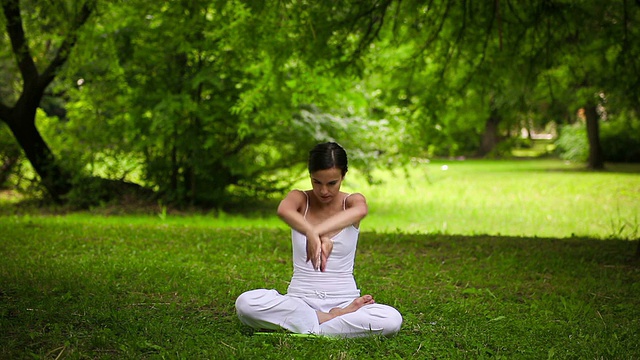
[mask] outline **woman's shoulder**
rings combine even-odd
[[[294,190],[290,190],[288,194],[286,195],[285,199],[289,199],[297,202],[306,201],[308,197],[307,191],[305,191],[297,189],[292,189]]]
[[[295,192],[298,196],[304,199],[306,199],[309,197],[310,193],[313,190],[307,190],[293,189],[295,190],[291,190],[291,192]]]
[[[345,203],[346,207],[348,207],[361,203],[365,203],[366,205],[366,199],[364,195],[360,193],[345,193]]]
[[[284,211],[287,209],[294,209],[299,212],[304,209],[307,203],[307,195],[304,191],[298,190],[291,190],[284,198],[280,203],[278,207],[278,212]]]

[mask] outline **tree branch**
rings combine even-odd
[[[12,46],[13,51],[24,82],[24,87],[26,88],[27,84],[37,79],[38,75],[37,69],[31,55],[31,52],[27,42],[25,36],[19,4],[19,0],[2,0],[2,6],[7,22],[6,27]]]
[[[447,1],[443,15],[440,17],[441,21],[438,26],[437,25],[435,30],[420,49],[420,53],[425,53],[433,41],[435,41],[438,37],[441,32],[448,17],[449,12],[451,8],[451,1]],[[463,16],[463,24],[462,28],[466,27],[466,16]]]
[[[55,57],[44,71],[39,79],[39,86],[42,91],[52,82],[56,75],[56,73],[59,69],[67,60],[73,47],[77,41],[79,28],[83,26],[91,15],[92,9],[85,1],[82,7],[72,26],[69,33],[60,46]]]
[[[495,6],[494,10],[496,13],[497,18],[497,22],[499,38],[499,48],[501,51],[503,47],[503,43],[502,22],[502,17],[500,11],[500,0],[495,0]]]
[[[360,40],[353,52],[349,57],[348,63],[351,64],[355,62],[366,48],[374,39],[378,37],[380,31],[383,25],[386,12],[391,4],[393,0],[385,0],[381,1],[376,1],[375,3],[361,11],[356,11],[357,13],[353,16],[339,22],[339,27],[346,26],[348,29],[348,33],[354,33],[360,24],[361,19],[366,19],[366,28],[363,33]]]

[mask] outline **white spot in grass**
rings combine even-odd
[[[441,170],[443,171],[447,171],[448,169],[448,165],[442,165]]]

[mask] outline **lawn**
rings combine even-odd
[[[370,186],[356,177],[352,180],[347,177],[347,187],[364,193],[370,200],[372,210],[366,225],[377,231],[392,231],[475,235],[480,234],[520,236],[536,236],[561,238],[575,236],[585,236],[603,238],[612,237],[634,239],[640,235],[640,166],[609,165],[607,172],[586,172],[582,166],[555,160],[531,161],[441,161],[417,163],[409,170],[409,178],[398,170],[394,177],[385,172],[376,177],[383,182],[383,186]]]
[[[639,174],[628,170],[593,174],[559,162],[436,162],[413,166],[410,179],[379,173],[384,185],[373,187],[360,181],[357,173],[346,185],[366,193],[372,213],[365,219],[356,261],[356,278],[363,293],[372,293],[378,302],[393,305],[405,316],[402,330],[396,337],[341,340],[291,337],[283,333],[267,336],[254,334],[236,319],[232,303],[242,291],[258,287],[275,288],[284,293],[291,273],[289,232],[272,217],[258,218],[226,214],[189,216],[159,213],[148,216],[108,216],[98,210],[82,214],[48,215],[5,209],[0,217],[0,358],[117,359],[252,359],[310,358],[333,359],[390,358],[524,358],[590,358],[631,359],[640,357],[640,264],[635,258],[637,227]],[[564,209],[549,209],[570,202]]]

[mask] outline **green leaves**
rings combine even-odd
[[[637,44],[638,30],[630,26],[639,16],[637,8],[619,0],[605,3],[551,1],[541,2],[363,1],[232,1],[206,0],[162,2],[147,0],[134,0],[121,2],[100,1],[87,3],[97,11],[78,35],[78,44],[41,106],[67,110],[62,123],[47,135],[56,152],[92,174],[124,158],[129,165],[110,173],[123,179],[136,172],[136,181],[179,203],[219,204],[230,186],[268,191],[283,169],[303,163],[310,143],[335,139],[347,147],[357,165],[369,168],[375,164],[407,162],[411,157],[458,156],[508,153],[511,140],[498,147],[497,142],[522,133],[522,129],[542,132],[551,129],[547,124],[574,122],[577,108],[596,101],[612,122],[623,116],[637,116],[640,48]],[[38,67],[56,55],[52,52],[83,3],[64,1],[52,2],[21,1],[32,55]],[[22,84],[5,36],[0,39],[0,95],[7,101],[16,101]]]

